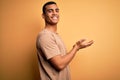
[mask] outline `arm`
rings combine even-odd
[[[65,68],[71,61],[74,57],[78,50],[81,49],[85,48],[93,44],[93,41],[92,40],[88,42],[84,42],[87,40],[83,39],[77,42],[76,43],[73,47],[68,53],[69,54],[63,55],[65,56],[58,55],[50,59],[50,61],[54,67],[58,70],[61,70]]]

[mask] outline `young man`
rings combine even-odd
[[[88,42],[87,43],[85,39],[81,39],[81,40],[75,43],[71,50],[67,53],[66,50],[65,46],[59,35],[57,33],[57,24],[59,20],[59,9],[56,3],[54,2],[46,2],[48,3],[44,4],[43,8],[43,12],[42,17],[44,18],[45,22],[45,29],[41,31],[38,35],[36,44],[37,48],[38,59],[39,61],[40,76],[41,80],[70,80],[70,76],[69,69],[68,65],[74,57],[78,50],[84,48],[85,48],[91,45],[92,43],[93,45],[93,41],[92,40]]]

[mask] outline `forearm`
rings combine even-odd
[[[60,55],[58,55],[54,57],[51,59],[50,60],[50,61],[55,68],[59,70],[61,70],[65,68],[71,61],[74,57],[76,53],[79,49],[82,49],[87,47],[93,44],[93,41],[92,40],[88,42],[85,42],[85,39],[83,39],[77,42],[76,43],[73,47],[67,54],[62,56]]]
[[[77,42],[76,42],[76,44],[73,46],[72,50],[69,53],[64,56],[62,56],[62,59],[61,58],[62,62],[61,62],[62,68],[66,67],[71,61],[73,59],[76,53],[79,49],[82,49],[87,47],[93,44],[93,41],[92,40],[88,42],[84,42],[85,41],[85,39],[83,39]],[[83,42],[84,42],[84,43]]]
[[[62,60],[61,58],[62,62],[61,63],[63,64],[60,64],[64,67],[63,68],[67,66],[71,61],[73,59],[77,52],[77,50],[73,47],[66,55],[62,56]]]
[[[51,59],[51,61],[53,65],[57,70],[61,70],[65,68],[71,61],[74,57],[77,51],[77,50],[74,46],[67,54],[62,56],[60,55],[57,56]]]

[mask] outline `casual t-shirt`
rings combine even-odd
[[[46,29],[45,29],[41,31],[38,35],[36,43],[37,51],[38,59],[39,63],[39,67],[40,75],[41,80],[70,80],[69,66],[68,68],[68,66],[62,70],[60,71],[57,70],[50,64],[49,59],[50,59],[55,56],[58,55],[60,55],[61,53],[62,56],[66,54],[66,48],[63,42],[58,34],[50,31]]]

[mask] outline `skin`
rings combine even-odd
[[[52,64],[55,69],[59,71],[65,68],[71,61],[79,50],[90,46],[93,44],[93,40],[89,41],[88,41],[85,39],[80,39],[80,40],[76,42],[73,46],[73,47],[67,54],[63,56],[59,55],[55,56],[49,60],[51,64]],[[56,4],[50,4],[52,5],[47,5],[46,8],[46,13],[41,15],[43,16],[43,17],[45,21],[45,29],[46,29],[55,33],[57,33],[57,24],[59,20],[59,9]]]

